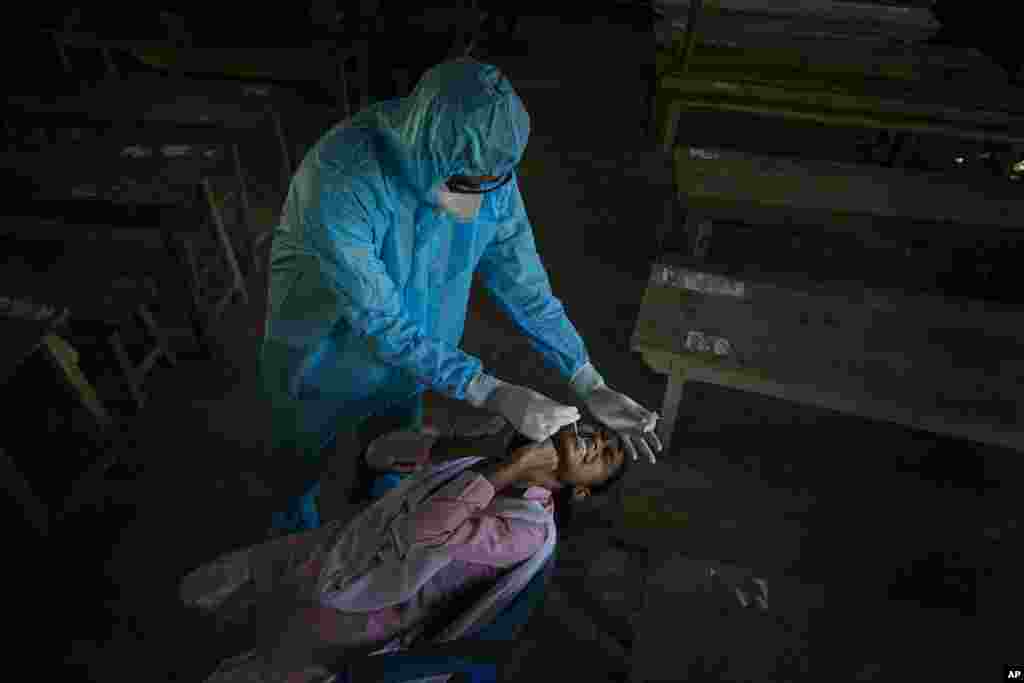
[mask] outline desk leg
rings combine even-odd
[[[196,260],[192,244],[188,237],[182,236],[176,240],[174,235],[164,230],[163,234],[165,245],[173,260],[185,274],[185,280],[189,298],[189,306],[188,315],[195,340],[205,357],[210,358],[214,356],[214,347],[210,336],[208,315],[206,315],[202,297],[202,290]]]
[[[665,454],[670,454],[671,440],[673,435],[681,401],[683,397],[683,390],[686,378],[682,375],[673,373],[668,375],[668,380],[658,427],[658,435],[663,445]]]
[[[138,410],[142,409],[145,404],[146,397],[141,387],[141,379],[137,375],[135,368],[122,342],[120,332],[116,330],[108,337],[108,342],[120,367],[126,384]]]
[[[712,238],[713,226],[713,221],[706,216],[697,214],[690,210],[687,214],[685,229],[690,243],[690,252],[698,262],[703,262],[707,256]]]
[[[658,227],[656,238],[656,251],[655,258],[660,259],[663,255],[665,250],[667,237],[673,232],[677,211],[677,206],[678,200],[673,190],[672,196],[666,200],[664,211],[664,216],[662,224]]]
[[[254,261],[253,252],[253,220],[247,187],[246,177],[241,162],[239,146],[236,144],[232,146],[235,163],[236,176],[243,208],[244,220],[243,230],[244,234],[241,240],[243,248],[242,260],[248,272],[251,268],[250,264]],[[280,122],[276,112],[279,131],[283,137],[283,132],[280,128]],[[286,155],[286,164],[290,162]],[[281,142],[284,143],[284,137]]]
[[[283,183],[285,195],[287,195],[287,191],[291,180],[291,177],[295,169],[288,149],[288,145],[280,115],[271,105],[267,105],[273,121],[281,149],[282,159]]]
[[[263,271],[264,260],[260,257],[260,250],[265,242],[273,238],[273,230],[266,230],[255,237],[253,244],[253,265],[254,273],[259,274]]]
[[[219,242],[225,258],[228,264],[229,274],[232,279],[232,291],[228,294],[239,293],[243,303],[248,304],[248,295],[245,281],[237,261],[235,251],[225,228],[219,205],[213,192],[209,178],[203,178],[203,185],[207,199],[213,215],[213,226],[216,238]],[[218,304],[218,308],[223,308],[223,304]]]
[[[32,490],[31,486],[16,466],[13,460],[4,449],[0,448],[0,477],[6,490],[23,508],[26,518],[41,536],[46,537],[49,531],[49,522],[50,514],[47,506]]]
[[[666,154],[671,154],[678,130],[678,126],[682,116],[682,104],[677,102],[669,105],[666,115],[664,134],[662,140],[662,151]]]

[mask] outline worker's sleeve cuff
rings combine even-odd
[[[485,373],[481,372],[474,377],[466,387],[465,396],[465,400],[476,408],[482,408],[491,394],[504,382]]]
[[[604,379],[591,363],[587,362],[574,374],[570,381],[570,387],[574,394],[582,400],[585,400],[593,390],[606,385]]]

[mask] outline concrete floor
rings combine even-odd
[[[638,630],[636,680],[900,680],[905,671],[956,671],[958,680],[979,680],[1013,654],[999,618],[1011,608],[999,591],[1009,583],[1003,559],[1013,530],[1010,483],[1020,469],[1013,455],[708,386],[690,385],[671,449],[655,467],[642,462],[627,478],[625,496],[677,513],[669,524],[622,517],[610,509],[581,517],[579,528],[561,542],[559,570],[547,600],[520,643],[521,655],[507,680],[548,680],[554,667],[585,680],[626,680],[630,624]],[[262,422],[251,386],[266,282],[252,281],[253,301],[230,311],[220,331],[237,376],[233,378],[197,360],[153,376],[153,400],[137,421],[135,452],[111,474],[104,509],[87,508],[66,525],[62,539],[91,539],[75,556],[82,569],[67,625],[74,642],[65,661],[87,672],[89,680],[201,680],[221,658],[245,647],[238,633],[216,634],[211,624],[176,604],[177,583],[184,573],[230,548],[257,541],[269,521],[250,514],[240,476],[260,451]],[[521,27],[530,44],[530,56],[491,59],[506,69],[530,111],[534,128],[523,166],[523,191],[551,282],[610,384],[652,409],[659,409],[665,382],[628,349],[665,201],[670,192],[670,172],[641,130],[653,54],[653,36],[598,19],[587,28],[525,17]],[[564,401],[569,394],[486,297],[474,288],[463,346],[495,374]],[[699,577],[708,565],[769,578],[769,613],[742,611],[732,596],[702,589]],[[350,484],[352,452],[340,443],[324,487],[324,516],[330,516]],[[429,418],[443,424],[464,405],[430,395]],[[601,617],[579,589],[583,585],[595,596]],[[265,208],[276,211],[269,188]],[[265,184],[275,178],[267,161]]]

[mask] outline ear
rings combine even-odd
[[[580,485],[575,485],[573,491],[572,498],[577,501],[582,500],[590,496],[590,492],[588,488],[584,486]]]

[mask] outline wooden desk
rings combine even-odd
[[[30,181],[32,198],[59,202],[71,199],[96,200],[108,203],[53,204],[50,210],[58,212],[51,217],[60,219],[64,210],[86,211],[93,207],[102,213],[101,222],[111,225],[135,222],[135,229],[158,228],[167,239],[180,247],[192,277],[194,297],[206,296],[199,282],[199,269],[194,251],[197,239],[208,226],[221,258],[227,282],[209,305],[198,300],[195,305],[203,312],[203,329],[221,317],[227,305],[236,299],[248,302],[247,284],[222,212],[226,202],[214,193],[209,173],[230,170],[233,156],[235,170],[241,173],[237,148],[208,139],[217,132],[202,126],[195,129],[172,126],[102,128],[95,138],[45,151],[10,153],[0,158],[0,168]],[[243,176],[236,173],[245,216],[250,215]],[[155,205],[140,224],[136,215],[146,205]],[[198,210],[203,201],[209,210],[209,220]],[[79,220],[68,214],[69,223]],[[87,215],[80,222],[87,224],[90,220]]]
[[[670,439],[685,381],[707,382],[953,436],[1024,451],[1024,353],[1024,313],[1013,308],[863,288],[858,295],[852,289],[806,282],[796,287],[798,276],[786,274],[786,285],[775,284],[765,273],[759,281],[722,275],[703,263],[655,264],[631,344],[654,370],[670,376],[663,409],[664,443]]]
[[[77,317],[118,325],[124,322],[126,303],[130,311],[160,302],[165,308],[163,316],[174,310],[175,294],[182,293],[187,301],[186,314],[196,341],[208,356],[212,351],[210,305],[204,301],[204,293],[194,255],[195,243],[203,228],[195,210],[179,205],[126,205],[100,199],[73,200],[25,200],[10,203],[0,232],[15,240],[6,246],[5,260],[11,276],[9,287],[18,287],[23,296],[38,296],[74,310]],[[91,264],[101,279],[86,281],[87,287],[76,287],[50,273],[63,269],[80,277],[86,264]],[[136,276],[151,280],[157,291],[117,287],[118,281],[135,282]],[[29,253],[40,254],[51,263],[45,270],[23,262]],[[158,326],[143,315],[143,322],[165,349],[170,350]],[[132,256],[118,260],[117,254]]]
[[[1016,93],[991,109],[969,97],[970,105],[950,104],[946,101],[953,94],[935,95],[935,88],[905,89],[901,96],[882,92],[893,87],[880,88],[873,84],[868,92],[856,93],[826,86],[816,90],[812,81],[797,87],[738,79],[725,75],[695,73],[686,77],[667,75],[659,83],[656,107],[663,113],[661,129],[663,150],[667,152],[675,143],[680,118],[685,111],[711,111],[734,112],[800,122],[883,130],[990,142],[1015,146],[1024,145],[1024,100]],[[956,96],[965,97],[961,89],[956,89]]]
[[[970,178],[949,174],[920,172],[862,164],[769,157],[710,147],[678,147],[673,151],[675,184],[679,198],[696,212],[712,211],[745,217],[763,209],[787,213],[807,224],[831,225],[837,217],[854,216],[888,217],[958,225],[977,230],[989,228],[1018,230],[1024,205],[1024,194],[1017,185],[998,178]]]
[[[171,41],[119,40],[82,32],[53,31],[49,35],[56,44],[67,71],[73,70],[64,50],[65,46],[99,50],[104,54],[108,64],[108,74],[116,79],[121,77],[109,56],[111,51],[130,52],[147,65],[180,76],[191,74],[221,77],[224,85],[234,79],[236,86],[246,86],[242,79],[269,80],[284,83],[317,83],[326,85],[335,94],[336,105],[348,117],[352,109],[348,94],[347,62],[356,59],[362,99],[360,106],[365,106],[368,77],[367,39],[361,36],[330,32],[313,37],[308,48],[254,47],[244,48],[214,48],[178,45]]]
[[[810,6],[761,8],[702,8],[695,19],[693,35],[676,33],[677,45],[657,55],[657,80],[651,113],[666,152],[673,143],[680,113],[687,110],[732,111],[840,126],[850,125],[927,134],[944,134],[1004,142],[1019,142],[1021,115],[1024,111],[1024,91],[1009,84],[1001,68],[978,52],[936,47],[921,42],[937,25],[922,25],[897,8],[853,8],[830,2],[828,11]],[[669,7],[669,22],[687,28],[689,5]],[[1007,121],[997,117],[999,112],[1012,115]]]
[[[247,174],[242,150],[260,149],[271,135],[278,139],[281,161],[281,197],[285,195],[295,167],[294,151],[288,141],[280,110],[307,112],[309,108],[296,96],[279,87],[257,83],[246,84],[235,81],[209,81],[143,74],[116,80],[108,80],[83,92],[51,97],[13,95],[8,98],[9,110],[29,125],[95,130],[104,128],[104,138],[114,144],[161,147],[198,144],[223,145],[229,154],[219,157],[225,164],[223,176],[234,176],[238,185],[238,198],[245,213],[245,230],[239,245],[244,253],[242,263],[246,273],[252,265],[257,237],[251,234],[252,221]]]
[[[1021,241],[1016,218],[1024,207],[1024,199],[1012,184],[957,182],[939,174],[915,174],[858,165],[762,158],[738,152],[679,148],[674,159],[678,198],[688,205],[689,245],[678,254],[665,254],[654,264],[632,343],[652,367],[670,376],[663,414],[666,431],[672,428],[685,380],[705,381],[1006,447],[1024,449],[1024,352],[1024,313],[1018,307],[966,299],[919,294],[875,286],[870,267],[855,282],[778,269],[767,252],[752,260],[707,258],[715,220],[738,219],[758,225],[760,215],[772,216],[764,229],[771,230],[788,219],[826,231],[869,232],[877,225],[857,218],[884,217],[934,222],[964,231],[963,242],[981,238],[986,232]]]

